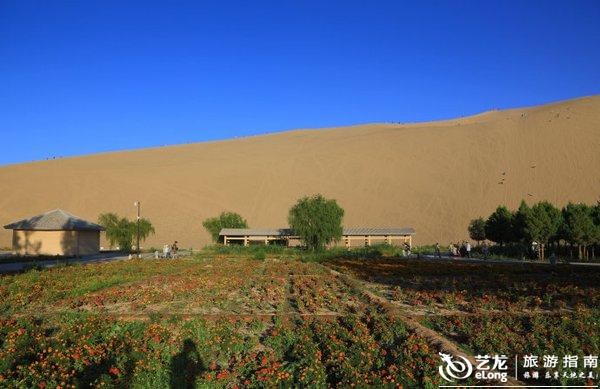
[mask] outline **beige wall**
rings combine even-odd
[[[99,232],[95,231],[35,231],[13,230],[13,251],[19,255],[60,255],[71,256],[95,254],[99,252]]]

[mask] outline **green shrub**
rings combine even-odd
[[[242,216],[234,212],[223,212],[217,217],[215,217],[204,220],[202,224],[211,236],[212,240],[216,243],[220,242],[220,231],[224,228],[248,228],[248,225],[245,219],[242,218]]]
[[[321,250],[328,244],[339,240],[343,234],[342,221],[344,211],[337,203],[334,199],[327,199],[319,194],[309,197],[305,197],[299,200],[289,211],[288,221],[291,228],[300,238],[303,243],[311,250]]]
[[[137,236],[138,228],[138,222],[119,217],[116,213],[102,213],[98,219],[98,223],[105,228],[105,233],[111,247],[118,245],[120,250],[124,252],[131,252],[134,240]],[[139,226],[140,242],[144,241],[149,236],[155,233],[155,230],[151,223],[148,219],[142,218],[139,221]]]
[[[266,259],[266,254],[264,250],[257,250],[253,253],[252,258],[256,260],[262,261]]]

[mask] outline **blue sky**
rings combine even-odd
[[[600,93],[600,1],[388,1],[189,1],[168,2],[86,1],[4,1],[0,2],[0,164],[108,151],[229,138],[291,129],[344,125],[371,122],[409,122],[458,117],[490,109],[530,105]]]

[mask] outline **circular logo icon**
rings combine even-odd
[[[473,370],[473,366],[467,358],[460,356],[457,357],[458,360],[454,360],[451,355],[440,352],[438,352],[444,364],[439,366],[439,372],[442,377],[447,381],[461,380],[467,378],[471,375]]]

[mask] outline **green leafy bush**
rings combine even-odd
[[[288,218],[289,224],[294,233],[298,235],[303,243],[311,250],[321,250],[329,243],[339,240],[343,234],[342,221],[344,210],[332,199],[328,199],[318,194],[310,197],[305,197],[301,199],[290,209]]]
[[[111,246],[118,245],[120,250],[126,252],[131,252],[134,240],[137,236],[138,230],[138,221],[131,221],[114,213],[102,213],[98,219],[98,224],[104,227],[106,236]],[[155,233],[155,230],[151,223],[148,219],[142,218],[139,221],[139,226],[140,242],[145,240],[149,236]]]
[[[234,212],[223,212],[217,217],[215,217],[204,220],[203,223],[204,228],[208,231],[211,236],[212,240],[216,243],[220,241],[220,231],[224,228],[248,228],[247,221],[240,215]]]

